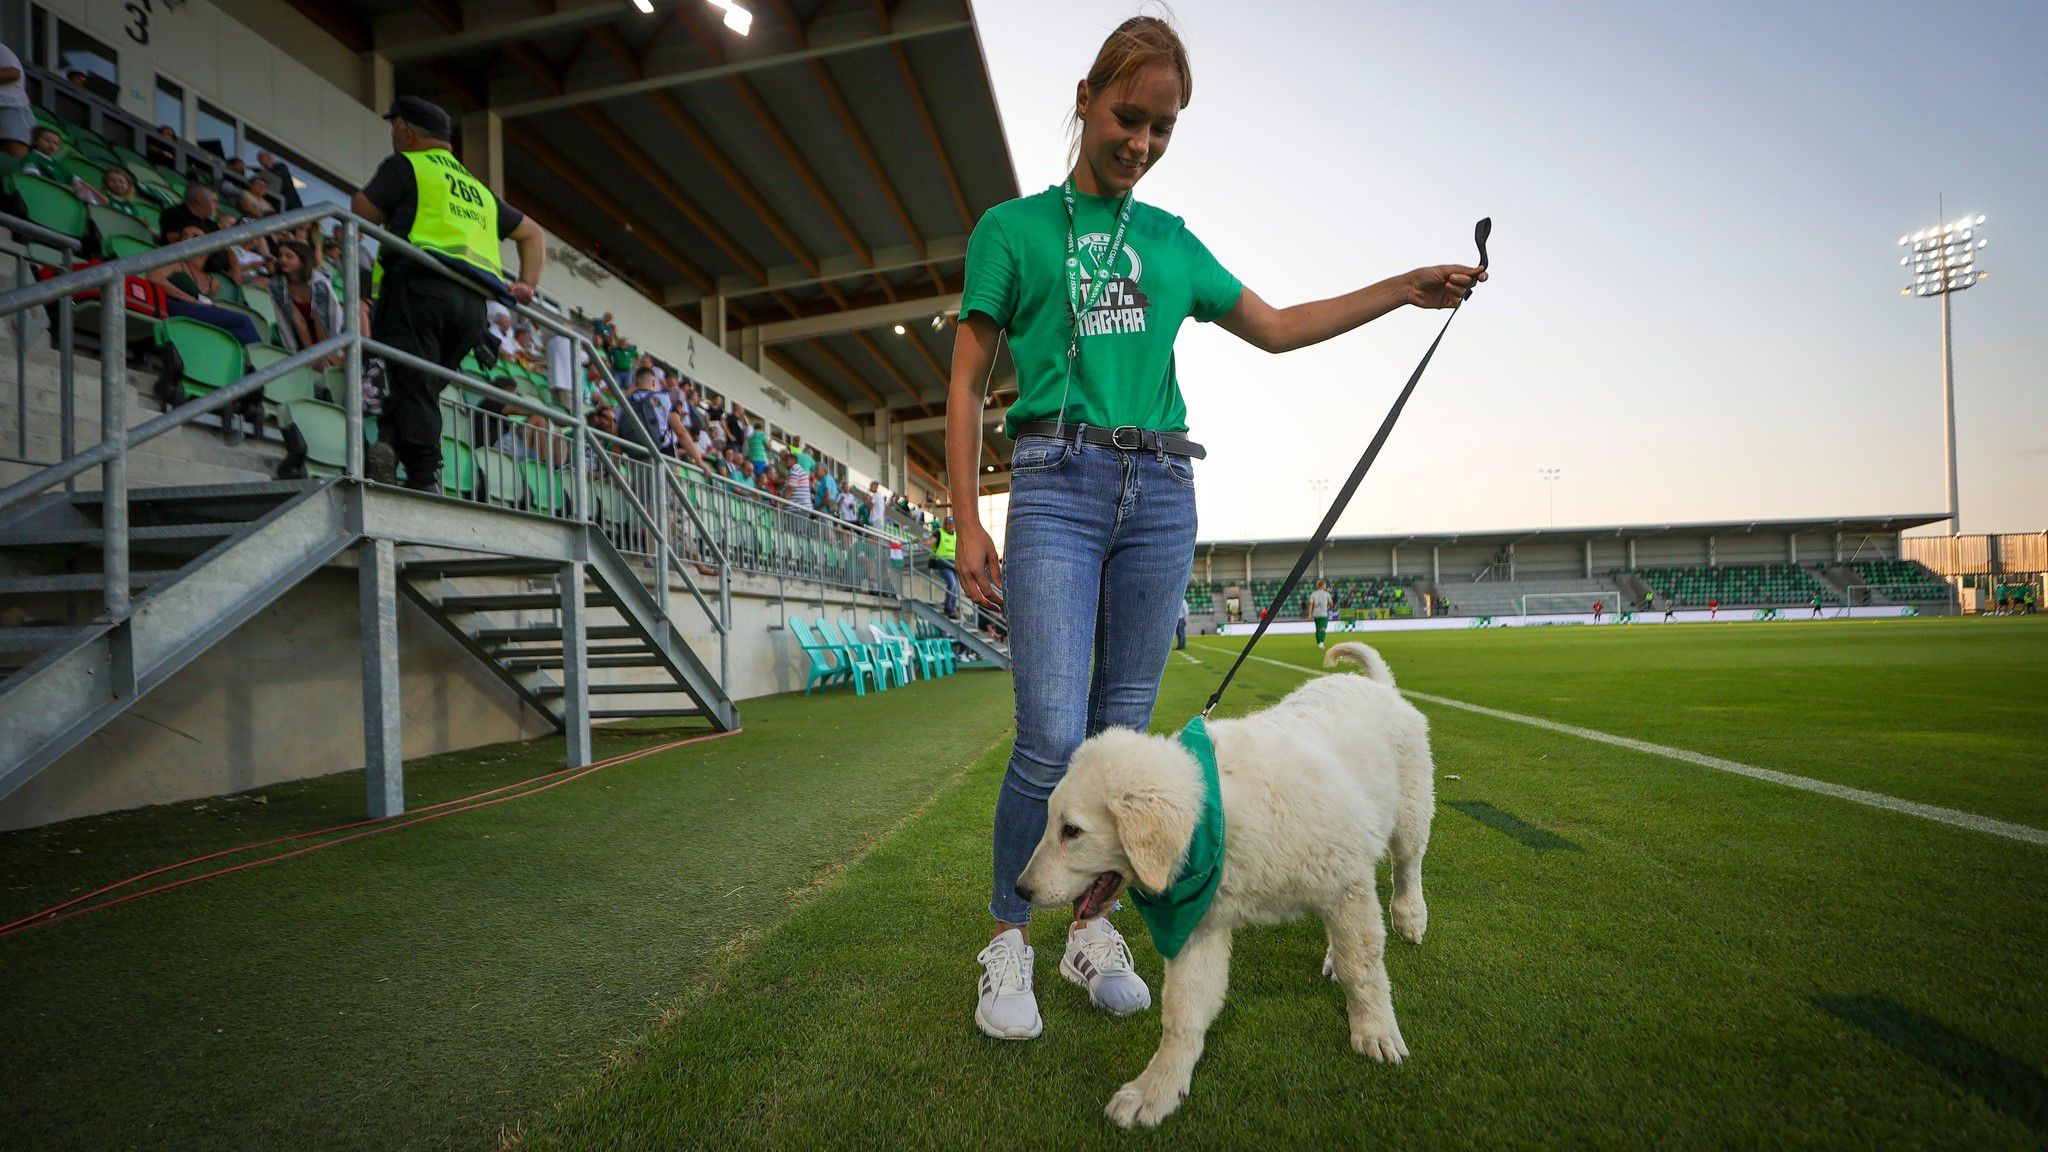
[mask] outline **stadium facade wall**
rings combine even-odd
[[[189,801],[362,767],[361,656],[356,573],[330,567],[289,592],[0,804],[0,832],[145,805]],[[399,619],[405,757],[411,758],[548,734],[552,727],[403,597]],[[739,575],[734,581],[729,693],[739,700],[803,688],[807,661],[783,626],[785,613],[815,619],[821,610],[864,628],[869,620],[900,617],[893,604],[794,581]],[[672,591],[672,621],[709,666],[718,664],[717,638],[685,589]],[[644,673],[598,671],[593,682],[647,678]]]
[[[128,32],[137,18],[125,0],[46,0],[41,7],[96,37],[119,53],[121,109],[152,122],[158,74],[360,186],[390,151],[389,126],[381,119],[373,61],[349,52],[283,0],[193,0],[179,5],[152,5],[145,45]],[[769,366],[773,387],[787,399],[773,400],[770,380],[589,259],[555,259],[543,280],[543,290],[560,303],[596,315],[611,311],[625,334],[647,349],[849,466],[862,485],[879,475],[879,459],[852,418],[811,405],[809,390]],[[549,234],[550,255],[575,251],[564,240]]]
[[[1312,567],[1308,575],[1390,577],[1455,584],[1480,578],[1505,580],[1584,578],[1633,567],[1833,562],[1837,559],[1879,560],[1899,558],[1900,545],[1897,533],[1836,533],[1827,530],[1691,532],[1677,528],[1665,534],[1636,538],[1633,550],[1625,537],[1552,539],[1537,533],[1508,545],[1496,539],[1440,543],[1382,540],[1339,540],[1326,545],[1319,569]],[[1278,579],[1285,576],[1299,557],[1301,541],[1246,544],[1199,545],[1193,579],[1221,585],[1244,579]]]

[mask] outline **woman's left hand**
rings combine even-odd
[[[1488,278],[1486,270],[1478,267],[1450,264],[1420,268],[1408,274],[1408,303],[1421,308],[1438,309],[1453,307],[1468,296],[1475,284]]]

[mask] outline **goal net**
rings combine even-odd
[[[1626,603],[1626,594],[1614,589],[1586,592],[1526,593],[1517,598],[1520,615],[1524,617],[1550,615],[1584,615],[1592,612],[1596,603],[1602,607],[1604,615],[1613,616],[1625,610],[1633,609],[1635,605]]]

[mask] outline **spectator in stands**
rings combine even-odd
[[[239,198],[247,190],[249,174],[246,162],[239,157],[231,157],[226,162],[224,171],[219,182],[220,190],[231,197]]]
[[[1321,580],[1308,599],[1309,614],[1313,622],[1317,645],[1320,650],[1326,646],[1326,635],[1328,622],[1334,602],[1327,580]]]
[[[445,110],[419,97],[402,95],[386,112],[394,150],[351,202],[355,213],[402,236],[470,284],[465,286],[385,245],[377,261],[372,333],[376,340],[453,370],[458,367],[483,328],[486,295],[530,303],[545,263],[545,240],[538,226],[464,169],[449,149],[453,126]],[[441,418],[438,401],[444,379],[392,363],[389,368],[392,389],[379,420],[379,441],[367,457],[372,479],[395,483],[398,464],[405,468],[407,487],[439,492]],[[499,243],[508,237],[516,243],[520,266],[516,281],[504,282]]]
[[[165,243],[172,243],[196,226],[204,233],[216,231],[219,226],[215,219],[218,209],[218,197],[213,189],[194,181],[189,183],[183,201],[166,209],[160,216],[160,231]]]
[[[30,141],[31,149],[25,156],[18,170],[34,174],[67,186],[74,180],[59,164],[64,148],[63,138],[55,129],[45,125],[37,125],[32,131]]]
[[[246,217],[260,217],[270,215],[273,210],[269,198],[269,174],[260,171],[249,175],[237,200],[241,213]]]
[[[19,58],[11,48],[0,43],[0,148],[8,157],[18,160],[25,158],[30,150],[35,119],[26,89],[24,69]]]
[[[750,426],[744,441],[747,459],[757,479],[763,476],[769,469],[769,443],[765,427],[759,423],[755,423]]]
[[[515,332],[514,317],[510,309],[496,301],[488,301],[487,306],[487,335],[491,340],[500,359],[507,362],[517,362],[522,350]]]
[[[293,210],[303,206],[295,181],[287,165],[280,159],[268,151],[258,151],[257,166],[272,178],[280,201],[285,210]]]
[[[781,455],[781,461],[784,471],[784,498],[806,510],[813,508],[811,472],[793,448],[785,447]]]
[[[126,167],[119,165],[109,165],[103,170],[100,195],[97,199],[106,206],[130,216],[140,218],[141,210],[136,199],[137,190],[133,177]]]
[[[210,269],[208,257],[201,255],[160,267],[150,272],[150,277],[165,293],[169,315],[187,317],[228,331],[245,345],[264,342],[248,313],[217,306],[214,301],[220,290],[221,277]],[[205,230],[194,223],[178,236],[168,238],[173,242],[197,238],[206,234]]]
[[[270,278],[268,289],[279,320],[277,327],[283,346],[292,351],[298,351],[330,338],[343,330],[343,312],[331,282],[324,270],[317,267],[310,247],[301,241],[285,240],[278,247],[276,274]],[[345,360],[344,354],[338,352],[325,363],[338,364]]]
[[[751,427],[743,405],[735,399],[730,406],[726,414],[727,435],[729,440],[736,445],[745,445]]]
[[[261,285],[267,283],[267,272],[272,254],[266,237],[259,236],[248,239],[245,243],[231,246],[224,255],[225,261],[215,266],[216,271],[226,275],[240,283]],[[243,221],[236,212],[223,209],[216,220],[221,231],[229,230]]]
[[[839,518],[846,523],[855,525],[860,524],[863,512],[861,499],[849,488],[842,488],[838,496],[837,505]]]

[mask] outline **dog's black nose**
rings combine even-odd
[[[1015,886],[1014,890],[1018,897],[1028,903],[1035,903],[1033,890],[1020,882]]]

